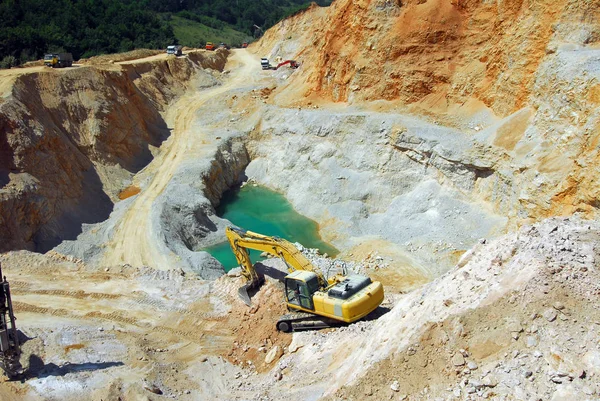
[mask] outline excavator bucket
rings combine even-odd
[[[263,283],[265,282],[264,276],[260,275],[255,280],[249,281],[243,286],[238,289],[238,294],[240,298],[246,305],[250,307],[252,303],[251,302],[251,296],[255,294]]]

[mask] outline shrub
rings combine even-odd
[[[8,69],[12,67],[16,66],[19,64],[17,58],[11,55],[4,57],[0,62],[0,68],[4,69]]]

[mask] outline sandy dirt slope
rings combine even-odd
[[[231,329],[223,319],[228,313],[220,294],[208,295],[210,291],[208,282],[187,279],[176,271],[164,272],[147,269],[140,270],[129,267],[107,271],[92,271],[80,261],[51,252],[46,255],[23,252],[2,255],[3,270],[12,278],[11,286],[14,307],[19,319],[19,328],[25,336],[22,362],[30,369],[24,385],[19,382],[0,384],[0,397],[3,401],[10,394],[27,394],[26,399],[66,400],[71,399],[111,399],[111,389],[116,381],[126,394],[145,393],[142,383],[148,386],[158,385],[168,394],[167,386],[173,386],[184,377],[173,374],[186,363],[225,353],[232,341]],[[183,388],[193,389],[196,385],[180,383]],[[215,371],[210,370],[204,373],[207,378]]]
[[[244,50],[234,51],[230,64],[233,68],[230,76],[221,86],[199,93],[188,93],[169,109],[166,120],[172,128],[171,136],[161,148],[160,154],[135,178],[133,182],[150,178],[147,185],[139,184],[142,190],[135,200],[118,226],[112,241],[107,246],[108,250],[103,263],[109,265],[128,263],[134,266],[150,266],[158,269],[167,270],[172,267],[169,256],[157,251],[154,238],[155,233],[150,224],[150,214],[153,202],[160,195],[174,175],[177,168],[183,160],[198,159],[206,155],[203,149],[216,141],[215,137],[210,137],[204,129],[194,130],[190,128],[196,118],[198,109],[216,97],[251,80],[260,67],[254,57]]]
[[[185,276],[180,271],[158,271],[154,269],[126,266],[98,270],[75,258],[52,251],[44,255],[23,251],[2,254],[0,258],[4,272],[10,279],[14,308],[17,315],[23,353],[21,361],[27,372],[22,381],[9,382],[0,379],[0,401],[41,400],[72,401],[85,399],[94,400],[218,400],[253,399],[255,394],[240,386],[261,372],[271,369],[292,340],[291,335],[275,331],[275,320],[284,310],[280,283],[270,280],[254,298],[255,306],[250,310],[235,295],[243,279],[232,273],[212,282]],[[273,349],[280,351],[274,361],[266,362],[267,352]]]
[[[296,104],[323,99],[359,104],[368,101],[383,99],[401,104],[421,103],[418,113],[445,112],[464,106],[466,102],[484,104],[500,116],[508,115],[524,106],[531,91],[535,72],[544,58],[557,49],[548,44],[562,26],[568,26],[569,35],[582,37],[588,44],[597,39],[593,20],[598,18],[598,3],[594,1],[528,1],[490,2],[445,0],[371,1],[344,0],[335,2],[328,8],[313,7],[281,22],[267,32],[253,48],[266,55],[297,59],[302,63],[301,78],[277,90],[281,103]],[[287,98],[286,94],[293,91],[297,93],[296,97]]]
[[[3,98],[7,97],[12,89],[16,77],[24,73],[24,70],[31,72],[40,72],[44,70],[44,67],[31,67],[26,69],[16,69],[0,70],[0,97]]]

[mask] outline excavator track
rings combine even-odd
[[[288,332],[319,329],[344,326],[346,323],[325,317],[303,312],[292,312],[294,313],[287,314],[280,317],[276,325],[277,330],[284,332]]]

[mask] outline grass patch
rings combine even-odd
[[[215,43],[217,45],[222,42],[234,46],[241,46],[242,43],[252,40],[251,36],[227,26],[221,29],[215,29],[196,21],[191,20],[173,15],[170,21],[175,36],[180,44],[189,47],[203,47],[207,41]]]

